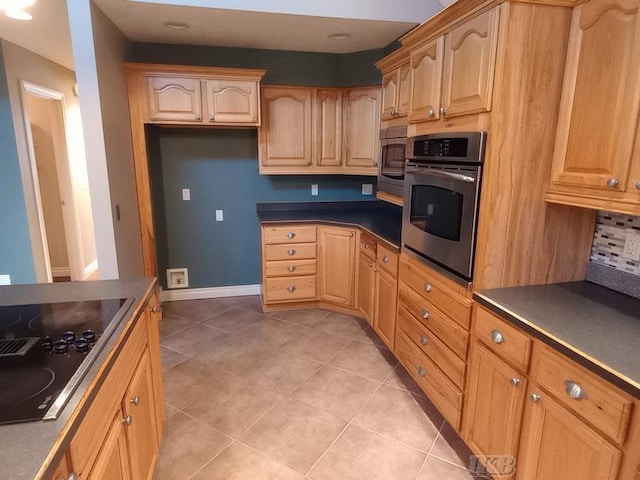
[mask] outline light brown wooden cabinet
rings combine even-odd
[[[345,169],[351,173],[361,175],[377,175],[378,169],[380,121],[379,105],[380,101],[380,87],[366,87],[364,88],[356,88],[347,90],[345,94],[344,131],[343,153]]]
[[[375,298],[376,278],[374,270],[374,266],[375,260],[364,253],[360,250],[358,265],[358,304],[360,312],[370,325],[373,326],[376,305]]]
[[[318,89],[315,94],[315,99],[313,121],[313,141],[314,149],[313,153],[315,165],[320,168],[328,167],[331,168],[340,167],[342,163],[343,113],[343,91],[335,89]]]
[[[411,51],[410,56],[410,70],[411,86],[408,122],[419,122],[439,119],[440,97],[441,93],[444,44],[444,37],[438,37]]]
[[[637,144],[637,132],[640,109],[640,91],[637,87],[640,82],[640,24],[638,0],[591,0],[575,8],[573,12],[553,161],[550,186],[547,196],[549,201],[593,208],[612,210],[636,215],[640,214],[640,155]]]
[[[150,77],[146,79],[149,108],[149,117],[151,121],[186,122],[202,122],[201,83],[199,79],[165,76],[160,77]]]
[[[122,417],[122,413],[119,409],[113,418],[104,442],[93,467],[88,476],[79,478],[85,478],[97,480],[103,479],[126,480],[143,477],[135,477],[131,474],[127,449],[126,435]]]
[[[334,304],[349,307],[355,307],[355,283],[358,237],[358,230],[338,227],[318,226],[319,271],[319,296],[321,300]]]
[[[383,74],[382,83],[381,120],[387,120],[400,117],[405,117],[408,113],[410,101],[411,87],[411,71],[409,63],[405,63],[389,72]]]

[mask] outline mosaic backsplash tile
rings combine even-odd
[[[640,276],[640,262],[622,257],[627,231],[634,230],[640,234],[640,217],[602,211],[599,210],[596,221],[596,226],[590,260],[593,262],[610,266],[618,270]]]

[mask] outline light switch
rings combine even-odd
[[[218,222],[222,222],[223,220],[223,210],[216,210],[215,213],[216,221]]]
[[[11,279],[10,274],[4,274],[0,275],[0,285],[11,285]]]
[[[362,195],[372,195],[373,189],[373,185],[371,184],[362,184]]]
[[[185,201],[189,201],[190,199],[190,189],[186,188],[182,189],[182,199]]]
[[[311,195],[314,196],[318,196],[318,185],[316,184],[312,184],[311,187]]]

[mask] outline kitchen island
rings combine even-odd
[[[142,279],[24,285],[0,287],[0,306],[111,299],[116,298],[131,299],[130,306],[98,339],[92,350],[99,350],[93,362],[77,385],[57,419],[0,425],[0,461],[3,479],[54,478],[54,474],[65,476],[73,472],[86,477],[96,477],[103,455],[109,454],[106,450],[112,415],[126,417],[125,398],[140,372],[146,375],[148,388],[132,407],[137,409],[138,421],[128,430],[124,432],[120,458],[139,458],[147,470],[154,468],[164,421],[159,344],[158,321],[161,316],[157,296],[157,281],[151,277]],[[139,446],[141,440],[154,447],[141,455],[133,450]],[[122,465],[129,470],[131,465]]]

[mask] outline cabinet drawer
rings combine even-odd
[[[317,295],[316,290],[316,275],[312,276],[289,277],[273,278],[267,278],[265,282],[265,288],[264,293],[265,303],[305,300],[311,300],[315,299]]]
[[[403,308],[400,308],[398,312],[398,327],[404,334],[408,338],[436,364],[459,389],[464,388],[464,383],[466,363],[458,357],[435,335]]]
[[[400,306],[410,313],[436,335],[457,355],[462,359],[466,359],[469,339],[469,332],[438,310],[433,307],[431,303],[427,301],[408,287],[400,283],[399,292],[399,298]]]
[[[512,366],[524,372],[528,371],[532,345],[532,341],[526,334],[482,307],[476,304],[474,308],[474,335],[494,352]]]
[[[456,431],[460,432],[460,425],[463,395],[461,391],[455,387],[429,358],[417,348],[410,339],[409,340],[400,329],[396,337],[396,355],[409,373]]]
[[[263,227],[263,244],[274,244],[307,243],[311,243],[316,242],[316,226],[308,226],[288,225],[290,226]]]
[[[446,278],[416,260],[411,259],[405,255],[401,255],[399,278],[403,282],[463,327],[469,329],[471,314],[471,308],[472,302],[462,294],[465,288]]]
[[[360,251],[366,255],[373,260],[376,260],[377,242],[371,237],[365,234],[360,234]]]
[[[619,391],[615,387],[596,375],[543,344],[537,342],[535,355],[536,361],[536,382],[556,397],[560,402],[621,445],[626,438],[633,402],[631,398]]]
[[[120,404],[130,380],[147,344],[147,334],[146,323],[141,317],[116,359],[112,367],[102,375],[107,375],[106,379],[100,388],[70,445],[70,452],[73,469],[82,477],[87,468],[91,467],[97,455],[113,419],[113,413],[120,409]]]
[[[279,260],[306,259],[316,259],[316,243],[306,243],[304,244],[293,244],[289,245],[285,244],[271,245],[265,245],[264,248],[265,256],[264,261]]]
[[[307,260],[293,260],[271,261],[265,262],[265,277],[301,276],[310,275],[315,275],[317,268],[317,261],[314,259],[309,259]]]
[[[388,272],[391,276],[397,277],[398,271],[398,254],[386,248],[382,245],[378,245],[376,254],[377,256],[377,262],[378,266]]]

